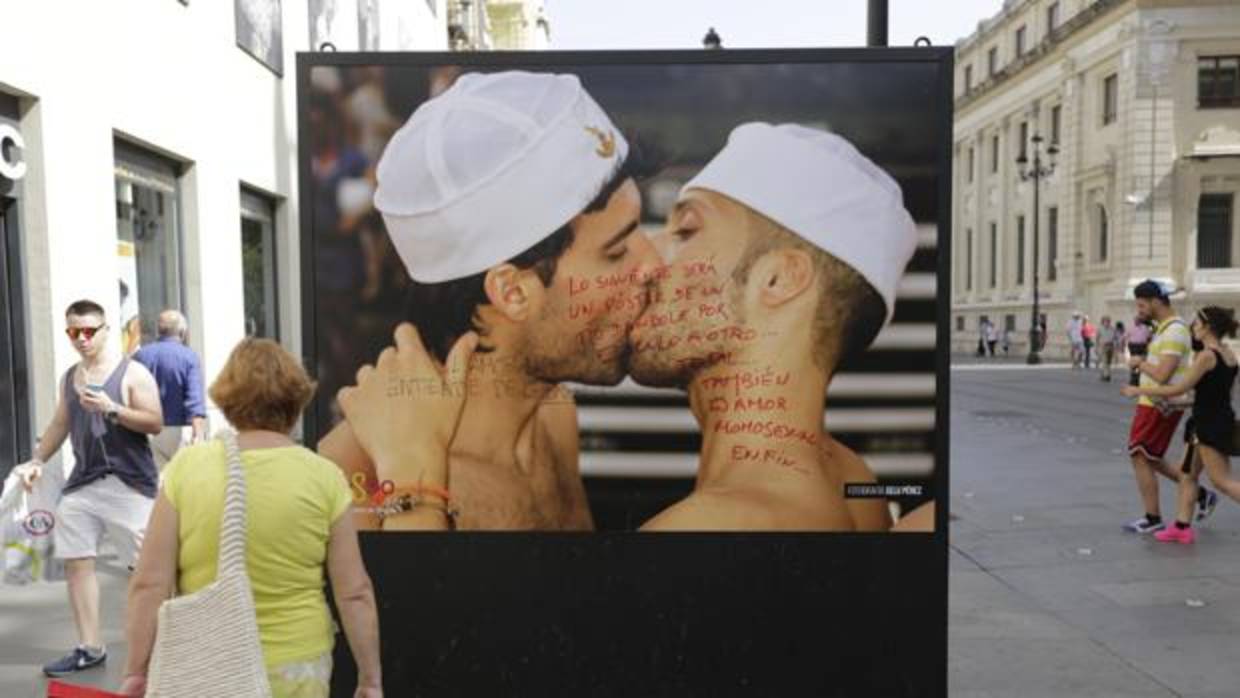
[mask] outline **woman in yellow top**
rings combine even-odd
[[[358,667],[357,698],[382,698],[377,612],[372,587],[362,561],[352,517],[347,515],[351,502],[350,491],[337,466],[291,441],[289,434],[315,388],[296,359],[271,340],[246,339],[236,347],[209,394],[237,430],[247,490],[247,570],[252,587],[263,654],[275,698],[327,698],[329,690],[334,629],[324,592],[324,571],[330,579],[346,636]],[[155,635],[158,608],[173,592],[192,593],[215,580],[227,469],[223,442],[214,441],[181,450],[166,468],[129,594],[127,628],[129,653],[121,695],[141,696]]]

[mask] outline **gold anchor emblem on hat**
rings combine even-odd
[[[585,130],[598,139],[600,146],[593,151],[602,158],[609,158],[613,156],[615,152],[615,140],[614,135],[610,132],[604,134],[600,129],[586,125]]]

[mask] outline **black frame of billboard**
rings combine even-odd
[[[298,130],[305,134],[311,70],[316,67],[387,66],[535,67],[661,64],[857,63],[928,63],[937,65],[937,203],[935,532],[922,534],[794,533],[671,534],[603,533],[362,533],[363,555],[376,587],[381,617],[385,683],[387,695],[564,695],[943,696],[947,693],[948,459],[950,320],[952,86],[954,55],[950,47],[903,48],[613,51],[349,53],[297,53]],[[302,360],[311,371],[317,364],[315,248],[309,139],[299,135]],[[355,669],[342,636],[338,641],[332,695],[352,695]],[[312,400],[303,421],[306,444],[317,444],[317,404]]]

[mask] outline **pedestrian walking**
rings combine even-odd
[[[108,349],[108,327],[103,307],[93,301],[83,300],[72,303],[66,310],[66,332],[81,360],[68,370],[62,380],[56,413],[40,440],[32,461],[23,466],[23,479],[28,488],[42,475],[42,466],[69,439],[76,464],[64,487],[53,531],[56,557],[64,559],[68,593],[79,643],[66,655],[42,667],[45,674],[56,678],[105,663],[107,653],[100,634],[99,588],[94,566],[100,540],[106,532],[118,550],[121,564],[133,568],[143,539],[156,490],[157,474],[147,437],[163,428],[158,389],[152,375],[141,365]]]
[[[987,345],[989,352],[989,356],[993,359],[996,355],[996,346],[999,340],[999,336],[1000,334],[997,325],[993,323],[988,323],[987,334]]]
[[[1116,350],[1116,338],[1118,334],[1116,329],[1111,323],[1110,315],[1104,315],[1097,330],[1098,354],[1098,364],[1101,381],[1107,382],[1111,381],[1112,367]]]
[[[1138,317],[1134,320],[1125,337],[1128,353],[1127,363],[1134,357],[1146,357],[1148,344],[1152,333],[1152,325],[1148,322]],[[1130,370],[1130,379],[1129,384],[1135,386],[1139,385],[1140,377],[1139,371]]]
[[[198,356],[186,343],[188,327],[184,314],[172,309],[162,311],[157,322],[158,341],[142,346],[134,355],[134,359],[145,366],[153,375],[158,386],[164,424],[161,432],[150,439],[157,468],[161,471],[179,449],[186,445],[204,440],[206,433],[206,413],[201,366]]]
[[[1146,515],[1124,525],[1126,531],[1140,534],[1156,532],[1165,527],[1160,514],[1157,474],[1178,483],[1180,478],[1179,470],[1167,464],[1164,458],[1171,439],[1188,404],[1181,399],[1154,398],[1142,389],[1130,429],[1128,451]],[[1138,318],[1155,322],[1155,329],[1148,347],[1146,358],[1132,357],[1128,366],[1141,372],[1140,389],[1174,385],[1184,381],[1190,370],[1192,340],[1188,326],[1174,313],[1167,289],[1154,280],[1145,280],[1134,288]],[[1212,492],[1202,486],[1197,497],[1199,516],[1208,514]]]
[[[325,577],[330,580],[342,626],[358,669],[357,698],[382,698],[377,608],[372,587],[361,557],[351,511],[352,495],[343,475],[333,463],[294,443],[289,435],[315,388],[297,360],[270,339],[245,339],[234,350],[209,394],[239,432],[235,436],[245,488],[245,568],[249,579],[268,682],[274,698],[328,698],[335,630],[324,592]],[[157,617],[161,603],[176,593],[192,594],[217,579],[221,529],[229,467],[228,447],[221,439],[183,448],[166,468],[138,569],[130,586],[126,630],[129,651],[121,695],[143,696],[150,657],[156,641]]]
[[[1071,360],[1073,369],[1079,368],[1084,354],[1084,346],[1082,332],[1082,319],[1080,311],[1074,311],[1071,318],[1068,323],[1066,329],[1070,351]]]
[[[1195,504],[1197,521],[1207,517],[1215,508],[1218,498],[1214,492],[1208,492],[1203,499],[1198,496],[1198,478],[1203,465],[1215,487],[1240,503],[1240,482],[1231,477],[1229,458],[1234,449],[1235,415],[1231,406],[1231,394],[1239,368],[1235,353],[1220,341],[1225,337],[1235,337],[1238,326],[1234,310],[1209,305],[1196,314],[1191,329],[1193,337],[1201,346],[1186,377],[1178,384],[1162,386],[1125,387],[1125,394],[1171,398],[1194,390],[1192,413],[1185,430],[1186,441],[1190,444],[1181,467],[1177,517],[1173,526],[1156,533],[1154,537],[1163,542],[1194,543],[1195,535],[1192,528]]]
[[[1084,361],[1084,369],[1089,370],[1091,366],[1091,352],[1095,345],[1097,330],[1090,320],[1088,315],[1083,315],[1081,331]]]

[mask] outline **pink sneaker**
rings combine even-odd
[[[1193,528],[1178,528],[1173,524],[1154,534],[1154,538],[1159,541],[1186,544],[1192,544],[1195,540],[1195,533]]]

